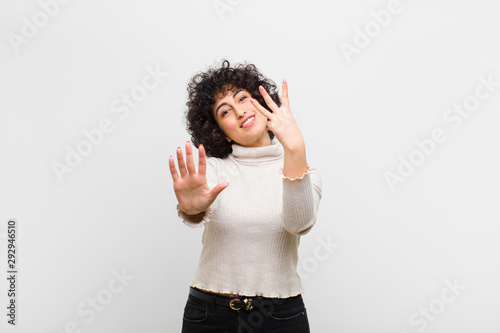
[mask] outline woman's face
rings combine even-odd
[[[233,90],[227,90],[226,95],[220,98],[216,98],[213,108],[213,115],[222,131],[225,133],[226,139],[246,147],[261,147],[270,145],[271,141],[268,133],[266,129],[267,123],[267,118],[260,113],[250,102],[251,95],[247,90],[239,88],[233,88]]]

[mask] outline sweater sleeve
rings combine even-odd
[[[308,165],[308,169],[301,177],[291,178],[284,176],[283,172],[283,168],[280,168],[280,174],[283,180],[283,203],[281,215],[284,227],[289,233],[296,235],[304,235],[308,233],[314,225],[316,221],[317,213],[322,195],[322,181],[319,173],[317,169]]]
[[[207,210],[197,215],[189,215],[182,211],[179,204],[177,204],[177,212],[178,216],[186,226],[193,228],[199,228],[203,226],[210,221],[212,214],[212,208],[216,202],[214,201],[211,206],[209,206]],[[206,173],[207,183],[210,189],[213,189],[214,186],[218,184],[217,171],[217,162],[215,158],[211,157],[206,157]],[[217,202],[218,196],[216,200]]]

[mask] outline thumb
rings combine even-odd
[[[224,183],[220,183],[215,186],[214,187],[210,192],[210,194],[212,198],[212,200],[215,200],[216,198],[229,184],[228,182],[222,182]]]

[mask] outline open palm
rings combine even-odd
[[[186,157],[187,169],[184,161],[183,154],[180,147],[177,148],[177,156],[180,173],[179,177],[172,155],[169,158],[169,165],[173,181],[174,190],[181,210],[189,215],[195,215],[205,211],[215,200],[222,190],[229,186],[227,182],[217,184],[211,191],[206,180],[206,159],[204,147],[200,144],[199,151],[199,160],[198,173],[196,172],[191,145],[188,140],[186,143]]]

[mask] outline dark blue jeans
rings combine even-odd
[[[310,333],[306,309],[301,295],[296,296],[284,299],[268,298],[258,296],[252,297],[254,309],[248,310],[235,310],[215,303],[215,297],[231,299],[235,297],[231,297],[219,295],[204,291],[205,294],[212,296],[210,300],[203,300],[189,294],[184,310],[183,320],[182,333],[274,333]]]

